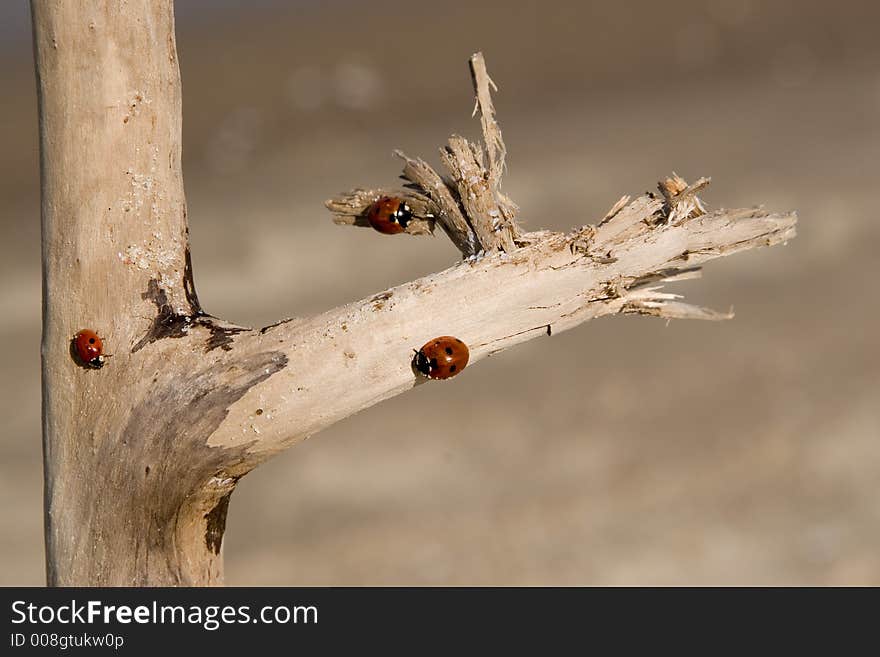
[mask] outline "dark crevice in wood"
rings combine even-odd
[[[157,314],[149,330],[132,348],[132,353],[136,353],[147,345],[164,338],[181,338],[185,336],[193,322],[194,316],[176,313],[168,301],[168,296],[165,290],[160,287],[157,279],[149,279],[147,290],[141,295],[143,299],[152,301],[157,308]]]
[[[200,304],[197,294],[194,282],[193,272],[190,249],[188,245],[185,250],[185,266],[183,278],[183,285],[186,298],[190,308],[190,314],[194,316],[200,316],[205,315]]]
[[[204,516],[206,523],[205,541],[208,548],[217,556],[220,552],[224,534],[229,503],[232,492],[232,490],[221,497],[215,507]]]
[[[293,320],[293,318],[285,318],[287,319],[280,320],[276,322],[263,327],[259,330],[260,334],[264,334],[272,329],[283,325]]]
[[[221,326],[207,318],[198,318],[194,323],[200,326],[204,326],[208,328],[210,332],[210,336],[206,344],[206,352],[209,352],[219,347],[225,351],[230,351],[234,336],[247,330],[241,327]]]
[[[131,352],[135,353],[158,340],[168,338],[181,338],[189,334],[193,327],[204,327],[211,333],[205,344],[206,353],[218,348],[230,351],[234,336],[249,329],[221,323],[215,318],[199,310],[198,314],[181,314],[176,312],[169,302],[167,292],[161,287],[156,279],[150,279],[147,290],[142,294],[142,298],[152,301],[157,308],[157,314],[145,335],[132,347]],[[187,292],[187,298],[198,307],[198,300]],[[187,261],[189,264],[189,254],[187,250]]]

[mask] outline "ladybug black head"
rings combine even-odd
[[[405,202],[401,201],[397,209],[393,214],[393,221],[395,221],[406,230],[407,225],[412,218],[412,212],[410,207]]]
[[[413,360],[413,365],[415,369],[425,376],[429,376],[432,370],[431,362],[422,351],[416,351]]]

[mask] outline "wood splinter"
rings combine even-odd
[[[490,86],[495,87],[488,75],[482,53],[475,53],[469,61],[476,98],[475,113],[479,110],[483,135],[483,144],[474,144],[454,134],[439,154],[449,177],[444,179],[424,160],[410,158],[398,150],[394,153],[404,160],[403,178],[410,182],[411,191],[397,193],[400,197],[424,205],[419,216],[437,221],[465,258],[482,252],[489,253],[500,250],[511,254],[517,247],[521,232],[514,219],[518,207],[499,189],[505,165],[506,149],[491,99]],[[332,211],[336,224],[363,226],[369,225],[364,218],[365,211],[381,191],[358,188],[324,203]],[[421,225],[405,232],[412,234],[431,232]]]

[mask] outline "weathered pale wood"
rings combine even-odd
[[[130,0],[120,3],[32,0],[40,114],[44,293],[43,374],[47,573],[51,585],[212,585],[222,581],[222,539],[230,496],[241,476],[272,455],[347,416],[419,384],[450,385],[425,380],[411,369],[412,350],[436,335],[455,334],[471,346],[471,364],[525,340],[552,335],[604,314],[638,313],[670,318],[722,319],[731,316],[689,306],[660,288],[664,283],[695,277],[702,262],[738,251],[783,242],[794,236],[795,215],[770,214],[760,209],[706,212],[696,195],[705,181],[690,186],[675,177],[661,186],[663,197],[621,198],[599,224],[565,234],[542,231],[521,234],[513,221],[515,205],[498,190],[505,152],[488,93],[489,80],[481,57],[471,60],[487,150],[467,146],[486,194],[480,204],[461,198],[463,168],[449,162],[451,179],[445,181],[421,159],[405,158],[404,174],[414,187],[399,191],[414,202],[427,231],[432,214],[466,258],[457,266],[311,318],[288,320],[257,330],[231,325],[205,314],[199,306],[190,270],[180,156],[180,91],[171,0]],[[97,330],[111,356],[103,369],[83,369],[70,358],[70,338],[81,327]],[[356,190],[330,206],[341,223],[354,225],[376,191]],[[501,212],[499,225],[488,227],[493,208]]]
[[[483,248],[472,227],[465,217],[458,202],[454,197],[449,187],[439,174],[423,160],[410,158],[400,151],[395,151],[396,155],[404,161],[403,176],[430,198],[438,209],[436,219],[450,239],[462,253],[465,257],[473,255]]]
[[[488,172],[483,166],[481,148],[456,134],[449,138],[447,146],[440,151],[442,162],[455,186],[459,201],[472,228],[484,250],[491,251],[502,249],[510,254],[515,248],[511,225],[505,217],[494,195]]]
[[[369,226],[363,215],[371,202],[379,195],[396,195],[408,200],[418,216],[435,218],[447,235],[466,258],[482,251],[490,252],[500,250],[510,253],[516,249],[521,232],[514,219],[518,207],[499,189],[505,168],[506,148],[495,114],[490,88],[495,86],[488,74],[482,53],[475,53],[469,60],[475,94],[474,114],[480,113],[483,142],[476,145],[457,135],[450,137],[447,146],[439,151],[449,178],[443,179],[425,160],[409,158],[400,151],[394,151],[404,161],[403,178],[411,182],[410,189],[391,192],[358,188],[324,203],[334,214],[334,222],[343,225]],[[427,230],[420,221],[407,228],[409,234],[424,234]]]
[[[478,220],[487,222],[495,232],[495,246],[508,252],[512,251],[521,232],[514,219],[519,207],[501,191],[501,182],[505,171],[507,150],[500,127],[495,118],[495,110],[490,88],[498,90],[487,71],[483,54],[479,52],[470,56],[469,63],[475,95],[475,111],[480,113],[486,164],[483,168],[483,174],[488,188],[494,200],[494,207],[489,208],[486,218]],[[499,214],[495,215],[493,210],[498,210]]]
[[[470,346],[469,370],[485,357],[527,340],[554,335],[591,319],[608,314],[635,312],[669,318],[724,319],[732,315],[692,307],[659,290],[663,282],[696,277],[695,267],[712,259],[747,249],[783,243],[795,236],[795,214],[771,214],[761,209],[721,210],[675,223],[652,224],[664,203],[640,196],[603,224],[567,234],[541,233],[530,246],[461,263],[449,269],[309,319],[295,320],[236,336],[233,352],[238,353],[276,348],[288,355],[288,366],[272,378],[248,391],[231,409],[226,422],[211,436],[210,445],[231,446],[249,442],[243,472],[271,455],[360,410],[419,385],[450,385],[454,382],[428,382],[412,372],[412,351],[436,335],[454,334]],[[575,249],[586,233],[598,253],[611,255],[599,262],[587,251]]]
[[[171,0],[133,0],[123,3],[32,0],[40,121],[44,290],[43,369],[47,581],[52,585],[209,584],[219,580],[223,562],[205,537],[222,519],[214,512],[231,486],[207,487],[218,462],[231,458],[204,447],[207,433],[224,418],[223,406],[264,374],[244,366],[236,374],[212,371],[211,358],[180,340],[164,340],[163,347],[131,353],[134,346],[149,332],[157,316],[167,323],[154,334],[182,335],[202,319],[188,273],[186,212],[181,173],[181,97]],[[93,328],[103,337],[110,359],[102,370],[89,370],[76,366],[69,354],[71,336],[81,328]]]

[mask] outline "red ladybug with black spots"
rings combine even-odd
[[[94,369],[100,369],[104,365],[106,356],[103,351],[103,342],[96,332],[90,329],[83,329],[76,333],[72,340],[71,349],[76,361],[83,367]]]
[[[384,234],[397,234],[405,231],[407,225],[412,218],[412,210],[401,198],[384,196],[376,200],[367,210],[367,219],[372,227],[377,231]]]
[[[466,344],[454,336],[442,336],[431,340],[415,353],[413,364],[416,370],[429,379],[444,380],[454,377],[466,367],[469,357],[469,350]]]

